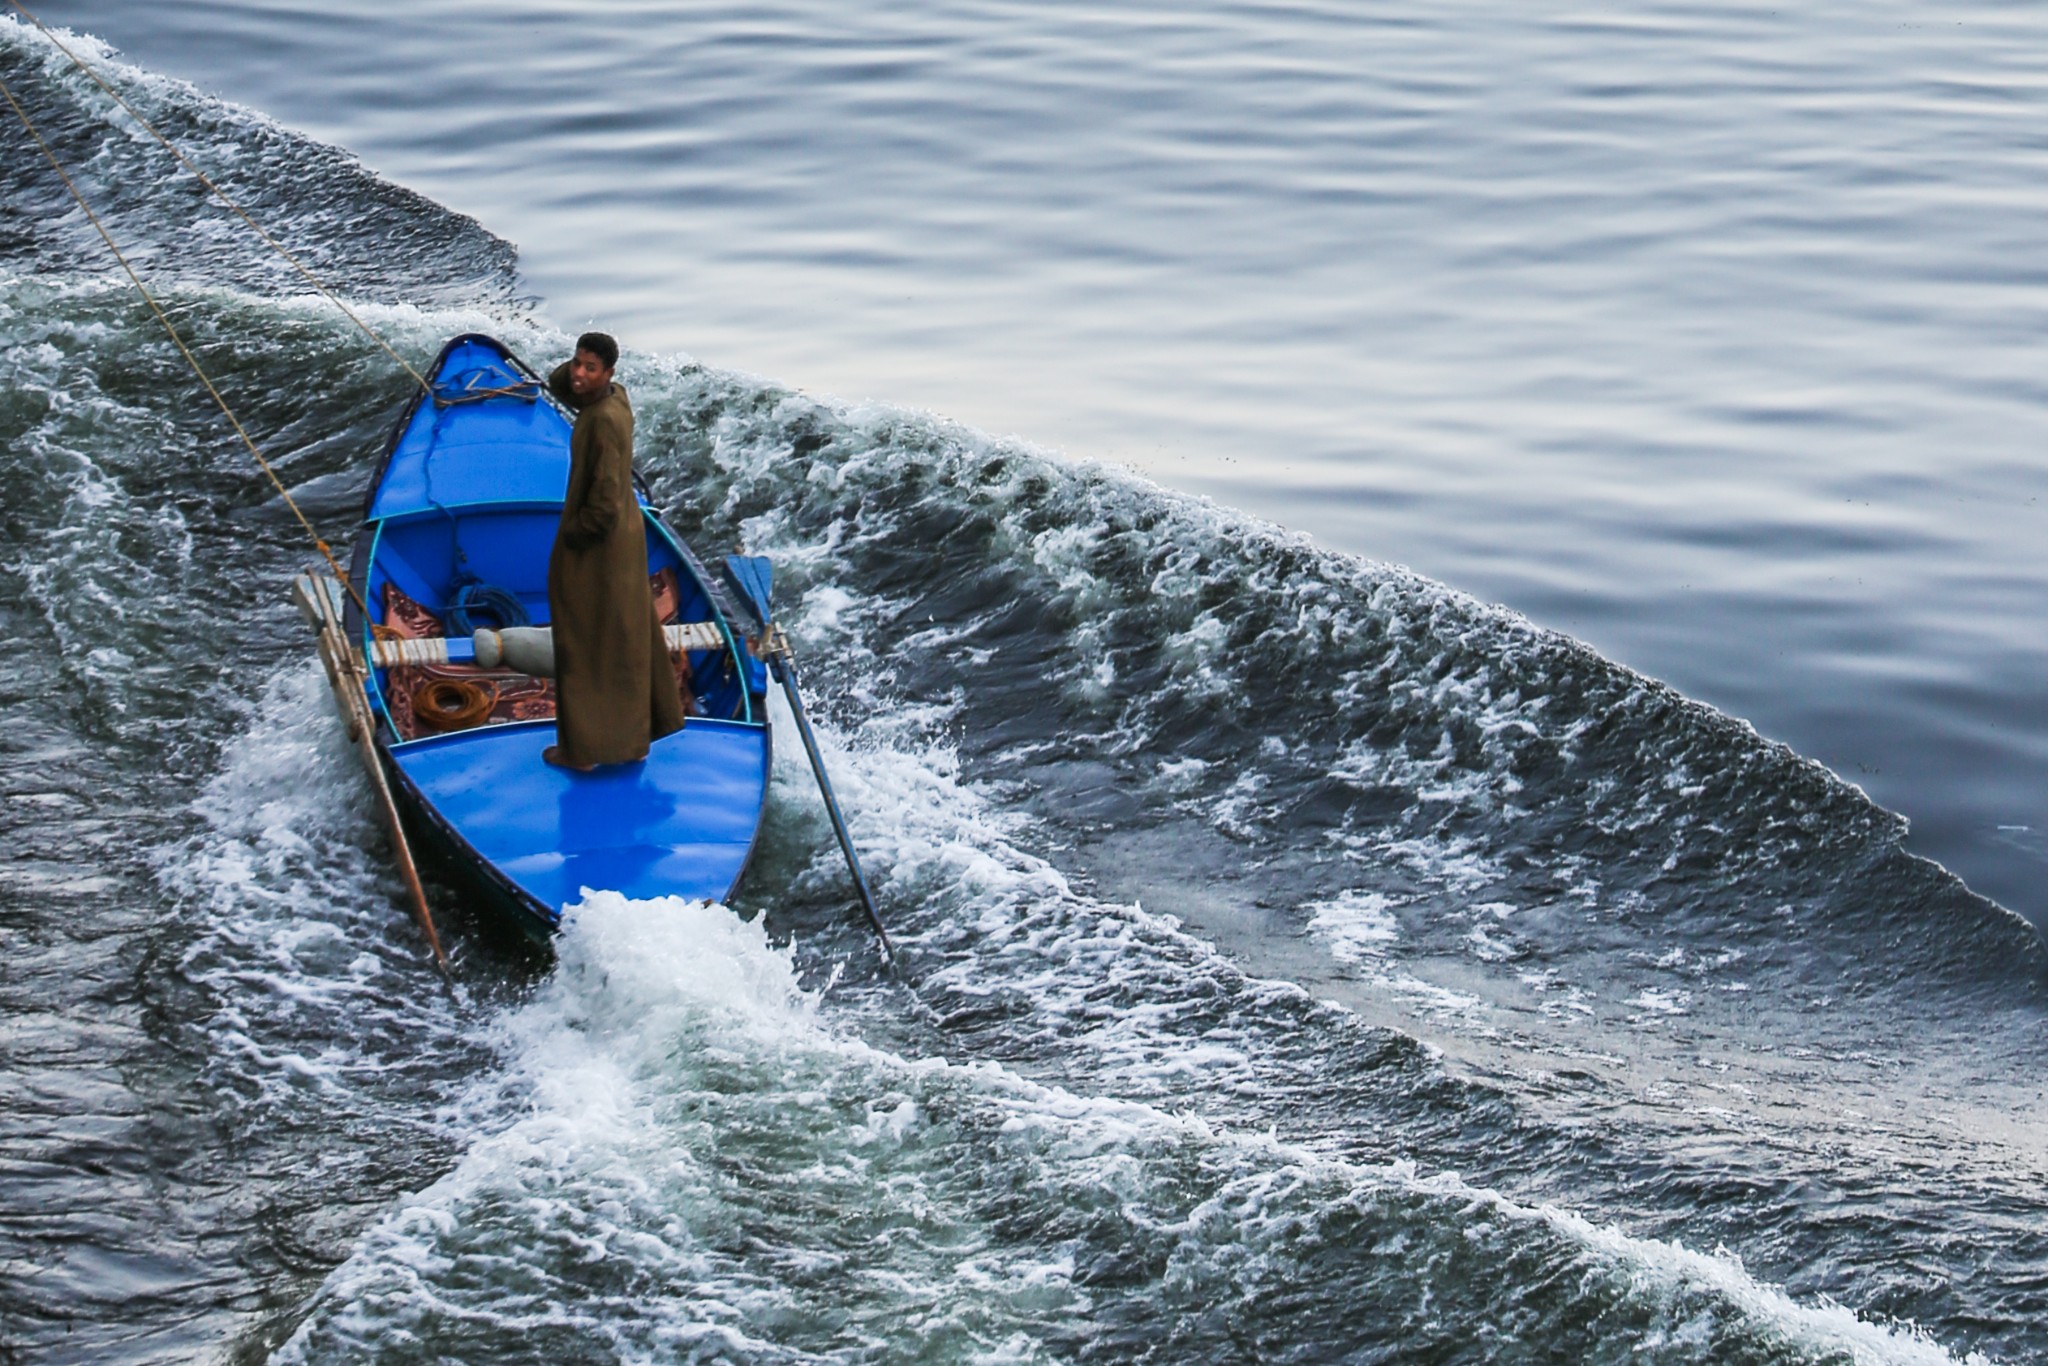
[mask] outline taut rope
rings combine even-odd
[[[239,205],[89,65],[52,33],[50,29],[18,0],[8,2],[84,73],[114,100],[267,244],[300,273],[318,292],[337,307],[349,320],[410,374],[423,390],[431,390],[430,382],[288,250],[275,240]]]
[[[248,450],[327,563],[335,578],[347,587],[368,623],[371,617],[367,606],[328,546],[299,506],[150,291],[64,168],[56,154],[4,81],[0,81],[0,96],[4,96],[77,203],[138,290],[181,354],[201,381]]]

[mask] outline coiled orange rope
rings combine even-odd
[[[490,681],[440,678],[427,680],[414,688],[410,695],[416,717],[431,729],[444,732],[471,728],[486,719],[495,707],[499,696],[496,684]]]

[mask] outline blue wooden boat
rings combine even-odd
[[[526,935],[544,940],[586,889],[615,890],[629,897],[729,898],[749,865],[771,771],[766,668],[748,647],[768,626],[766,561],[733,559],[717,580],[641,495],[651,579],[666,621],[688,719],[683,730],[655,741],[645,762],[574,774],[543,762],[541,752],[555,740],[551,681],[510,670],[487,648],[493,628],[547,624],[546,567],[566,488],[571,420],[546,392],[539,376],[493,338],[469,333],[449,341],[396,428],[369,492],[349,567],[350,593],[328,579],[327,591],[351,660],[328,660],[345,711],[365,717],[405,826]]]

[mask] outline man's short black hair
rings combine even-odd
[[[577,339],[576,346],[577,351],[587,351],[598,357],[604,364],[607,369],[615,369],[619,353],[618,345],[613,337],[606,333],[591,331],[583,334]]]

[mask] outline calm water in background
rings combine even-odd
[[[819,393],[927,410],[1080,457],[1105,459],[1515,608],[1755,725],[1912,818],[1914,847],[2031,918],[2048,912],[2047,535],[2048,249],[2048,14],[2024,4],[1651,5],[1605,10],[1507,5],[611,5],[52,1],[44,17],[100,35],[134,58],[327,140],[519,244],[522,280],[562,327],[605,324],[642,351],[678,351]]]
[[[640,464],[685,536],[769,553],[836,778],[902,962],[879,971],[800,758],[781,746],[755,865],[733,910],[592,894],[542,963],[496,947],[451,888],[433,887],[456,970],[447,990],[424,961],[364,788],[281,587],[308,549],[18,129],[0,140],[0,850],[0,1360],[63,1361],[1430,1362],[1946,1363],[2048,1356],[2048,1117],[2039,1074],[2048,950],[2032,929],[1902,847],[1901,822],[1812,758],[1921,819],[1921,847],[2031,908],[2033,511],[2028,73],[1998,65],[2039,45],[1974,13],[1930,32],[1849,15],[1658,11],[1619,21],[1480,13],[938,11],[886,14],[438,9],[393,14],[207,5],[65,10],[111,77],[417,358],[473,328],[545,361],[589,319],[627,335]],[[40,38],[0,19],[0,74],[35,115],[323,527],[347,527],[406,381],[193,188]],[[1169,488],[1045,449],[1136,464]]]

